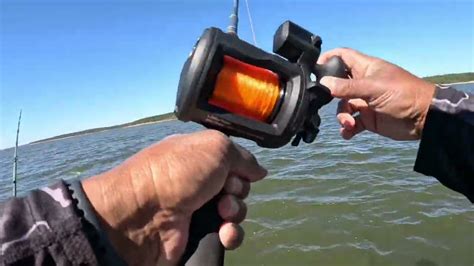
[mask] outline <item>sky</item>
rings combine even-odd
[[[170,0],[166,1],[116,0],[0,0],[0,149],[14,146],[18,113],[23,110],[20,144],[61,134],[97,127],[114,125],[173,110],[181,68],[192,47],[205,28],[212,26],[226,29],[232,4],[232,0],[198,1]],[[474,71],[474,1],[410,0],[386,1],[382,0],[346,1],[248,0],[259,47],[271,52],[274,32],[283,21],[291,20],[323,38],[323,51],[338,47],[351,47],[398,64],[419,76]],[[244,0],[241,1],[239,32],[241,39],[253,42]]]

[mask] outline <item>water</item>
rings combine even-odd
[[[320,135],[315,143],[294,148],[286,147],[276,150],[263,149],[245,140],[236,141],[252,151],[271,172],[265,180],[252,186],[253,191],[247,202],[249,206],[248,218],[244,223],[246,239],[242,248],[226,254],[226,265],[409,265],[424,266],[447,265],[474,265],[474,209],[465,197],[440,185],[434,178],[423,176],[412,171],[417,149],[418,142],[395,142],[366,132],[349,142],[339,138],[337,122],[334,117],[335,107],[333,102],[322,111],[323,126]],[[21,146],[19,150],[19,195],[25,194],[29,189],[48,184],[60,178],[87,177],[110,169],[141,149],[171,134],[198,131],[200,126],[173,121],[163,123],[115,130],[33,145]],[[11,173],[13,149],[0,151],[0,200],[4,199],[11,195]]]

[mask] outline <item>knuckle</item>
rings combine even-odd
[[[167,141],[176,139],[183,136],[181,135],[183,134],[174,133],[176,134],[173,134],[166,136],[161,140],[163,141]]]
[[[226,135],[219,131],[215,130],[210,130],[205,134],[207,134],[207,138],[210,143],[212,149],[218,154],[219,154],[220,158],[224,160],[228,160],[231,153],[233,147],[233,143]]]
[[[212,143],[218,147],[227,147],[231,145],[231,141],[230,140],[226,135],[219,131],[215,130],[208,130],[206,133],[207,137]]]
[[[346,83],[345,81],[345,85],[343,89],[346,93],[347,94],[351,94],[351,95],[358,91],[358,90],[360,86],[360,81],[358,80],[352,79],[348,79]]]
[[[344,88],[348,91],[352,91],[353,90],[355,85],[354,82],[356,82],[352,79],[349,79],[346,84],[346,88]]]
[[[382,65],[386,63],[385,61],[381,59],[376,57],[368,56],[368,59],[373,63],[371,64],[378,65]]]
[[[342,48],[338,48],[339,50],[337,51],[341,54],[346,54],[353,53],[356,51],[351,48],[347,47],[340,47]]]

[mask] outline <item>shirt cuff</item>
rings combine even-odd
[[[85,233],[90,242],[98,261],[100,265],[127,265],[117,253],[110,242],[104,229],[103,229],[94,209],[83,190],[82,184],[79,179],[68,181],[64,181],[66,184],[76,205],[77,209],[76,208],[77,214],[82,218]]]

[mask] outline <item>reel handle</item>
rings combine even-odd
[[[326,64],[320,65],[316,64],[313,69],[313,73],[315,74],[317,78],[317,82],[319,83],[321,78],[325,76],[331,76],[341,78],[348,78],[348,73],[347,68],[344,62],[341,57],[337,56],[334,56],[330,58]]]
[[[315,102],[313,102],[314,108],[317,110],[323,106],[329,103],[333,98],[328,88],[320,84],[320,80],[325,76],[331,76],[341,78],[349,78],[349,73],[345,64],[341,57],[337,56],[332,56],[326,63],[321,65],[315,64],[312,71],[316,76],[317,79],[316,82],[319,89],[316,94],[317,98]]]
[[[219,194],[217,195],[199,209],[193,213],[189,230],[188,242],[184,253],[179,264],[179,265],[192,266],[220,266],[224,264],[224,248],[220,241],[218,233],[220,227],[224,220],[219,216],[217,206]]]
[[[316,64],[311,67],[311,72],[315,74],[317,79],[315,84],[311,87],[312,94],[310,102],[309,114],[303,125],[303,129],[299,132],[296,135],[292,142],[292,146],[298,146],[300,139],[307,143],[310,143],[314,141],[319,132],[319,128],[321,121],[318,111],[319,109],[330,102],[333,98],[329,89],[326,87],[320,84],[320,80],[325,76],[331,76],[341,78],[348,78],[349,76],[346,66],[342,59],[338,55],[330,58],[326,64],[320,65]]]

